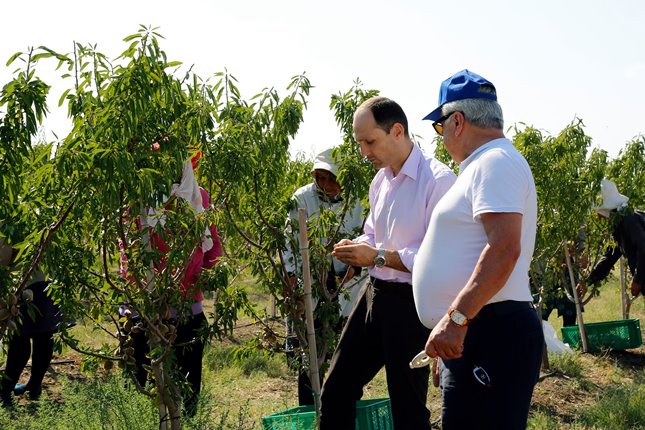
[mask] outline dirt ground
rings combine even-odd
[[[534,392],[532,409],[541,410],[550,416],[557,417],[561,423],[571,423],[579,413],[581,408],[597,402],[608,388],[643,380],[643,369],[645,369],[645,347],[641,346],[640,348],[623,351],[616,351],[594,354],[582,354],[580,358],[582,365],[582,374],[580,378],[573,378],[558,372],[543,372]]]
[[[534,392],[532,410],[539,410],[563,423],[571,423],[579,413],[580,408],[597,402],[607,388],[625,383],[627,384],[643,380],[643,369],[645,369],[645,345],[639,348],[625,351],[617,351],[592,354],[581,354],[580,359],[582,366],[582,376],[578,378],[556,372],[543,372]],[[61,402],[65,401],[60,394],[62,378],[81,380],[92,377],[80,371],[81,357],[77,352],[71,351],[63,355],[54,356],[50,370],[45,377],[44,388],[49,398]],[[264,397],[280,397],[280,394],[292,390],[295,385],[295,374],[292,381],[284,380],[279,384],[272,382],[255,387],[255,396]],[[440,398],[434,395],[429,397],[429,405],[434,418],[440,414]],[[247,338],[255,328],[247,326],[232,339],[236,343],[243,338]],[[29,366],[20,378],[23,383],[29,378]],[[23,404],[29,401],[23,397],[17,400]]]

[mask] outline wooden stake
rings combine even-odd
[[[576,288],[576,283],[574,275],[570,256],[567,241],[563,241],[564,252],[569,274],[570,281],[572,293],[576,309],[577,321],[580,333],[583,350],[584,354],[589,352],[588,344],[588,340],[583,320],[582,311],[581,301]]]
[[[304,298],[309,356],[309,369],[310,379],[314,396],[315,408],[318,417],[320,410],[320,386],[317,347],[315,337],[311,283],[311,276],[309,262],[309,256],[308,237],[306,221],[307,217],[305,208],[299,208],[299,226],[300,250],[303,267]]]

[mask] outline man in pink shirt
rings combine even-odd
[[[369,285],[362,291],[354,310],[350,316],[333,357],[329,373],[322,390],[320,429],[355,429],[355,404],[362,396],[364,387],[385,365],[395,429],[430,429],[430,414],[426,406],[429,372],[428,368],[410,369],[409,362],[424,345],[429,332],[421,323],[416,313],[411,284],[413,266],[417,251],[424,237],[434,207],[455,181],[455,175],[448,167],[424,154],[410,139],[406,115],[397,103],[384,97],[374,97],[363,103],[354,114],[353,126],[355,139],[360,144],[361,152],[378,170],[370,186],[369,197],[371,210],[364,227],[364,234],[353,240],[343,239],[335,247],[333,255],[344,263],[368,268],[371,279]]]

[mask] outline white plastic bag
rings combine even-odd
[[[347,298],[345,292],[339,295],[339,301],[341,313],[341,316],[348,317],[351,313],[357,301],[360,292],[369,280],[369,276],[364,274],[361,276],[356,276],[347,282],[348,283],[342,287],[347,290],[348,296]]]
[[[559,353],[573,353],[573,350],[569,346],[569,345],[564,343],[558,338],[555,330],[548,321],[543,320],[542,323],[545,340],[548,352]]]

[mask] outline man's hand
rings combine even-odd
[[[634,280],[632,280],[631,287],[631,293],[633,298],[637,297],[642,291],[643,293],[642,286],[642,285]]]
[[[292,273],[288,273],[287,276],[286,280],[288,285],[290,288],[294,288],[296,286],[297,280],[296,275]]]
[[[347,282],[353,278],[356,274],[356,272],[353,266],[349,265],[351,266],[348,266],[347,270],[344,275],[341,281],[341,285],[345,284]]]
[[[357,266],[364,267],[372,265],[374,260],[378,252],[375,248],[366,243],[355,243],[347,239],[343,239],[335,245],[332,255],[342,262],[351,266]]]
[[[446,314],[433,329],[425,346],[425,351],[429,356],[434,358],[439,357],[443,359],[452,359],[461,358],[463,351],[463,346],[468,327],[462,327],[458,326],[452,322],[447,314]]]
[[[587,292],[587,288],[585,283],[584,281],[580,281],[576,286],[576,290],[579,298],[583,298]]]

